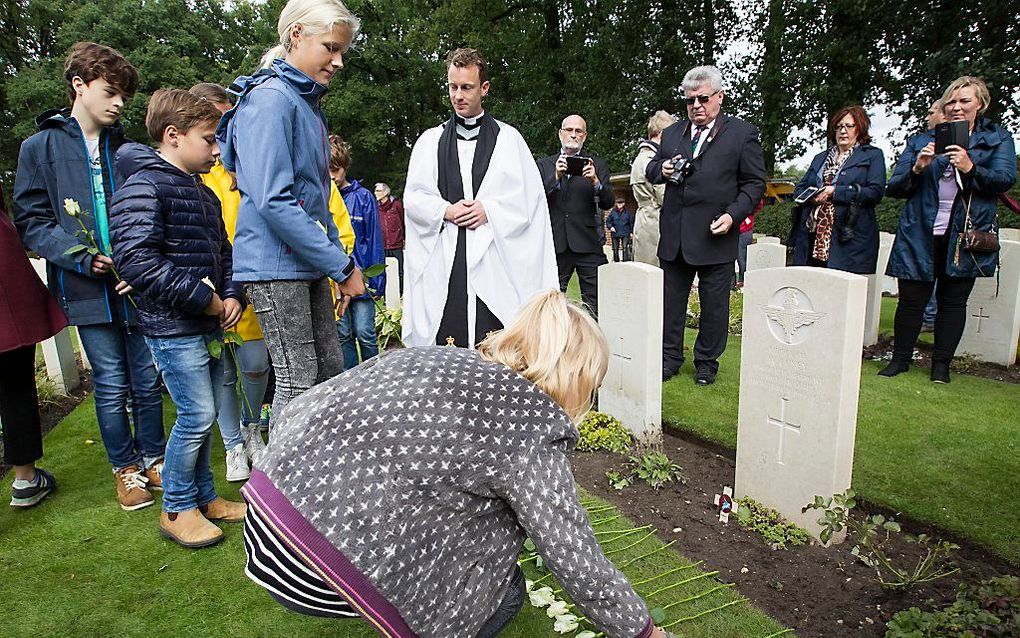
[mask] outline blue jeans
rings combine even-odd
[[[362,361],[366,360],[378,354],[378,342],[374,326],[375,310],[374,300],[367,298],[353,299],[343,316],[337,322],[337,328],[344,360],[344,371],[359,365],[358,352],[359,347]]]
[[[218,330],[204,335],[163,338],[146,338],[166,386],[177,408],[177,417],[167,444],[162,479],[164,492],[163,511],[170,513],[187,511],[209,503],[216,498],[210,462],[212,444],[211,430],[217,415],[219,396],[223,375],[223,358],[212,358],[207,349],[209,342],[222,338],[222,332]]]
[[[101,436],[110,462],[116,471],[133,464],[146,469],[163,458],[166,441],[162,420],[162,394],[152,355],[141,333],[114,323],[78,326],[79,335],[92,368],[96,412]],[[128,417],[128,405],[129,399],[134,425],[134,435]]]
[[[268,350],[264,340],[249,340],[238,346],[226,344],[223,350],[223,371],[222,382],[220,386],[218,422],[225,449],[229,450],[244,442],[240,423],[249,424],[258,422],[260,418],[260,410],[268,384],[270,364]],[[242,394],[239,398],[236,389],[238,377],[237,372],[238,367],[241,372],[241,389]],[[236,347],[236,362],[233,352]]]

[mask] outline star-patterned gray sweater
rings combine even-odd
[[[354,565],[399,612],[404,621],[419,637],[464,638],[475,636],[502,600],[525,537],[530,537],[554,574],[576,604],[609,638],[630,638],[647,635],[652,629],[646,605],[601,551],[578,497],[567,457],[579,434],[563,410],[537,387],[502,364],[485,361],[474,351],[449,346],[404,349],[380,356],[305,393],[274,418],[273,441],[257,466],[300,514]]]

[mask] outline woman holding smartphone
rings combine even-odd
[[[870,144],[869,118],[859,105],[841,108],[830,119],[828,129],[829,148],[817,154],[796,188],[798,206],[793,209],[790,242],[794,247],[793,265],[825,267],[861,274],[873,274],[876,270],[879,246],[879,230],[875,215],[875,207],[882,198],[885,190],[885,164],[883,152]]]
[[[951,82],[941,99],[946,122],[966,121],[969,129],[968,149],[951,144],[942,155],[936,155],[934,136],[930,131],[910,139],[889,180],[887,194],[907,200],[902,211],[886,274],[899,279],[899,297],[894,326],[894,349],[892,361],[878,374],[891,377],[908,370],[922,323],[922,315],[934,288],[937,297],[931,379],[935,383],[949,383],[949,366],[961,339],[966,322],[967,302],[977,277],[994,277],[998,264],[998,249],[969,249],[963,238],[968,229],[997,233],[996,201],[999,195],[1011,187],[1016,177],[1016,154],[1012,133],[982,116],[990,104],[990,95],[984,80],[965,75]]]

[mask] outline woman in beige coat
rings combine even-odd
[[[659,238],[659,218],[662,207],[665,185],[657,185],[650,183],[645,174],[645,170],[649,162],[656,154],[663,130],[677,121],[675,117],[660,109],[648,121],[648,138],[640,143],[637,156],[632,163],[630,181],[633,193],[638,205],[633,234],[633,253],[636,261],[658,266],[657,249]]]

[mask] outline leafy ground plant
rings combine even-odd
[[[959,546],[945,541],[932,539],[924,534],[916,536],[906,534],[905,541],[919,545],[923,553],[912,569],[897,564],[885,553],[884,546],[891,534],[902,532],[899,523],[880,514],[858,518],[851,517],[851,512],[856,506],[856,494],[852,489],[842,494],[837,494],[830,498],[816,496],[814,502],[804,507],[802,511],[817,509],[824,514],[817,522],[822,526],[819,539],[827,544],[835,533],[846,529],[855,544],[851,553],[866,565],[874,569],[877,581],[884,589],[905,590],[920,584],[934,581],[958,572],[952,560]]]
[[[587,414],[578,428],[580,435],[576,450],[587,452],[602,450],[620,454],[628,453],[632,443],[632,437],[619,420],[610,415],[593,410]]]
[[[606,472],[606,476],[610,483],[611,487],[618,491],[621,491],[632,484],[632,479],[630,475],[623,474],[623,473],[611,470]]]
[[[640,457],[630,456],[629,463],[633,469],[632,476],[636,476],[647,483],[654,489],[658,490],[663,487],[666,483],[683,480],[682,469],[679,465],[672,463],[666,455],[660,452],[650,451]]]
[[[795,525],[784,520],[778,512],[755,501],[749,497],[738,500],[739,506],[734,514],[741,526],[760,535],[769,546],[774,549],[784,549],[788,546],[802,546],[808,543],[811,538],[807,531]]]
[[[1002,638],[1020,636],[1020,579],[1013,576],[1000,576],[982,582],[978,585],[961,584],[955,602],[940,610],[926,611],[913,607],[897,613],[888,624],[885,638],[965,638],[988,637]]]

